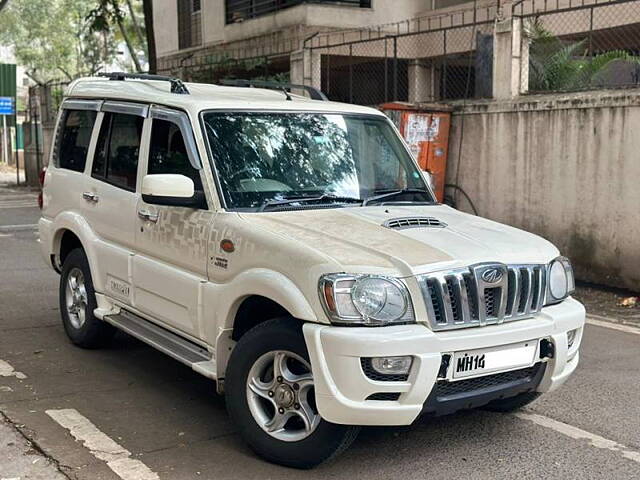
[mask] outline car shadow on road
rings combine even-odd
[[[398,463],[411,464],[428,454],[436,463],[438,458],[448,458],[456,451],[457,462],[484,461],[489,450],[495,449],[496,459],[504,455],[496,445],[507,443],[517,427],[512,424],[517,421],[515,417],[476,410],[470,410],[443,417],[420,417],[413,425],[402,427],[365,427],[351,448],[343,456],[351,459],[348,463],[370,463],[373,450],[378,468],[385,468]],[[110,349],[118,357],[131,366],[130,374],[144,376],[146,385],[152,376],[157,383],[165,386],[164,396],[168,403],[176,405],[189,405],[189,414],[199,417],[198,429],[185,434],[173,443],[177,446],[182,443],[210,441],[225,437],[229,447],[236,450],[235,454],[259,461],[240,440],[226,413],[224,396],[215,395],[215,383],[126,334],[118,333]],[[185,430],[193,426],[191,421],[182,425],[180,418],[186,419],[182,413],[172,418],[156,419],[154,429]],[[342,465],[336,468],[334,462],[313,471],[328,474],[339,468],[344,473],[344,466],[340,460],[335,460]],[[154,451],[144,448],[146,452]],[[270,466],[277,469],[283,467]]]

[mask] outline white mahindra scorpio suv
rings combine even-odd
[[[552,244],[534,235],[440,205],[393,124],[376,109],[330,102],[319,92],[308,88],[312,99],[276,89],[187,84],[167,77],[111,74],[101,78],[80,79],[69,86],[60,111],[50,161],[44,177],[40,239],[45,260],[60,274],[60,310],[66,334],[80,347],[93,348],[104,344],[119,328],[216,381],[218,392],[225,394],[228,411],[245,441],[267,461],[309,469],[341,452],[355,439],[359,426],[409,425],[422,415],[440,415],[477,406],[501,412],[514,410],[561,386],[576,369],[585,318],[585,308],[570,296],[575,286],[571,265]]]

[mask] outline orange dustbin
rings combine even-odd
[[[421,169],[430,173],[433,183],[434,190],[438,201],[443,203],[444,195],[451,115],[452,108],[447,105],[418,103],[393,102],[384,104],[379,107],[395,124],[404,138],[418,162]]]

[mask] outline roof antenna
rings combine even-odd
[[[288,101],[292,101],[292,98],[288,91],[283,86],[282,91],[285,94],[287,102]]]

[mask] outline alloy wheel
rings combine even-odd
[[[249,408],[254,419],[263,430],[278,440],[292,442],[303,440],[313,433],[321,419],[315,404],[314,384],[310,365],[305,359],[290,351],[277,350],[269,352],[259,357],[253,365],[247,378],[246,391]]]
[[[86,310],[88,302],[84,274],[79,268],[75,267],[69,271],[65,292],[67,313],[71,324],[75,329],[80,329],[84,325],[86,318]]]

